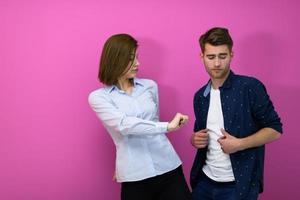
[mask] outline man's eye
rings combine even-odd
[[[208,59],[211,60],[215,58],[215,56],[207,56]]]
[[[220,55],[219,58],[222,59],[226,59],[227,57],[227,55]]]

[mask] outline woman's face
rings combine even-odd
[[[122,79],[131,79],[136,77],[138,70],[139,63],[138,58],[138,56],[136,52],[135,52],[131,54],[131,58],[126,70],[126,72],[122,77]]]

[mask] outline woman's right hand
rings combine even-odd
[[[170,132],[175,131],[179,129],[186,124],[188,120],[188,116],[186,115],[180,114],[182,113],[177,113],[173,119],[168,124],[167,131]]]
[[[117,182],[116,173],[116,172],[115,170],[112,178],[112,181]]]

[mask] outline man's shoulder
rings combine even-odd
[[[202,97],[204,93],[209,83],[209,82],[204,85],[199,89],[198,89],[194,95],[194,99],[197,98],[201,97],[201,95]]]
[[[256,78],[252,76],[240,75],[236,75],[235,73],[233,80],[233,84],[241,87],[246,86],[250,86],[263,85],[263,83],[259,80]]]

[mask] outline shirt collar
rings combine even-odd
[[[106,89],[110,94],[113,90],[117,89],[115,90],[119,90],[117,86],[116,85],[113,85],[109,86],[105,86]],[[136,78],[133,79],[134,87],[136,87],[138,85],[144,86],[144,85],[140,79]]]
[[[232,83],[233,76],[235,75],[233,71],[231,69],[229,75],[223,84],[220,88],[230,88]],[[207,97],[210,92],[212,86],[211,85],[211,80],[209,80],[203,94],[204,97]]]
[[[221,87],[222,88],[230,88],[232,84],[232,80],[235,74],[234,73],[231,69],[230,72],[230,74],[229,75]]]

